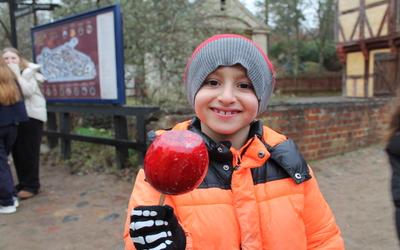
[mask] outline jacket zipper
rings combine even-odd
[[[241,157],[240,152],[236,151],[234,155],[236,164],[236,166],[232,169],[236,170],[240,169],[241,159]]]

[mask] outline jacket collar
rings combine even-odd
[[[229,141],[225,141],[217,142],[214,141],[201,131],[200,119],[196,117],[191,120],[188,126],[188,130],[200,135],[203,139],[206,145],[209,150],[210,158],[215,160],[219,162],[231,160],[232,159],[231,144]],[[262,123],[256,120],[251,123],[250,128],[248,139],[249,140],[256,138],[261,141],[263,130]]]

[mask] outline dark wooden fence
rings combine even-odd
[[[117,168],[124,168],[126,160],[129,156],[128,148],[138,151],[138,163],[142,164],[147,149],[146,140],[146,125],[145,116],[160,109],[156,106],[133,106],[87,105],[55,104],[47,104],[48,118],[47,127],[43,134],[48,137],[49,145],[52,148],[58,145],[58,139],[61,138],[61,152],[65,160],[71,158],[71,141],[74,140],[106,145],[114,146],[116,151]],[[108,138],[82,135],[71,132],[71,113],[102,115],[110,115],[113,117],[115,138]],[[136,141],[128,140],[127,116],[136,116]]]
[[[341,92],[342,88],[342,76],[338,75],[327,77],[305,77],[303,76],[298,78],[288,77],[280,77],[276,78],[275,93],[286,94],[303,94],[308,93],[306,94],[310,95],[318,93]]]

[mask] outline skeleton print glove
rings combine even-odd
[[[162,206],[140,206],[133,209],[131,213],[130,236],[137,250],[184,250],[186,246],[186,238],[183,230],[179,224],[177,218],[174,214],[173,208],[167,205]]]

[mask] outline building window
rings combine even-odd
[[[222,11],[226,10],[226,0],[221,0],[221,11]]]

